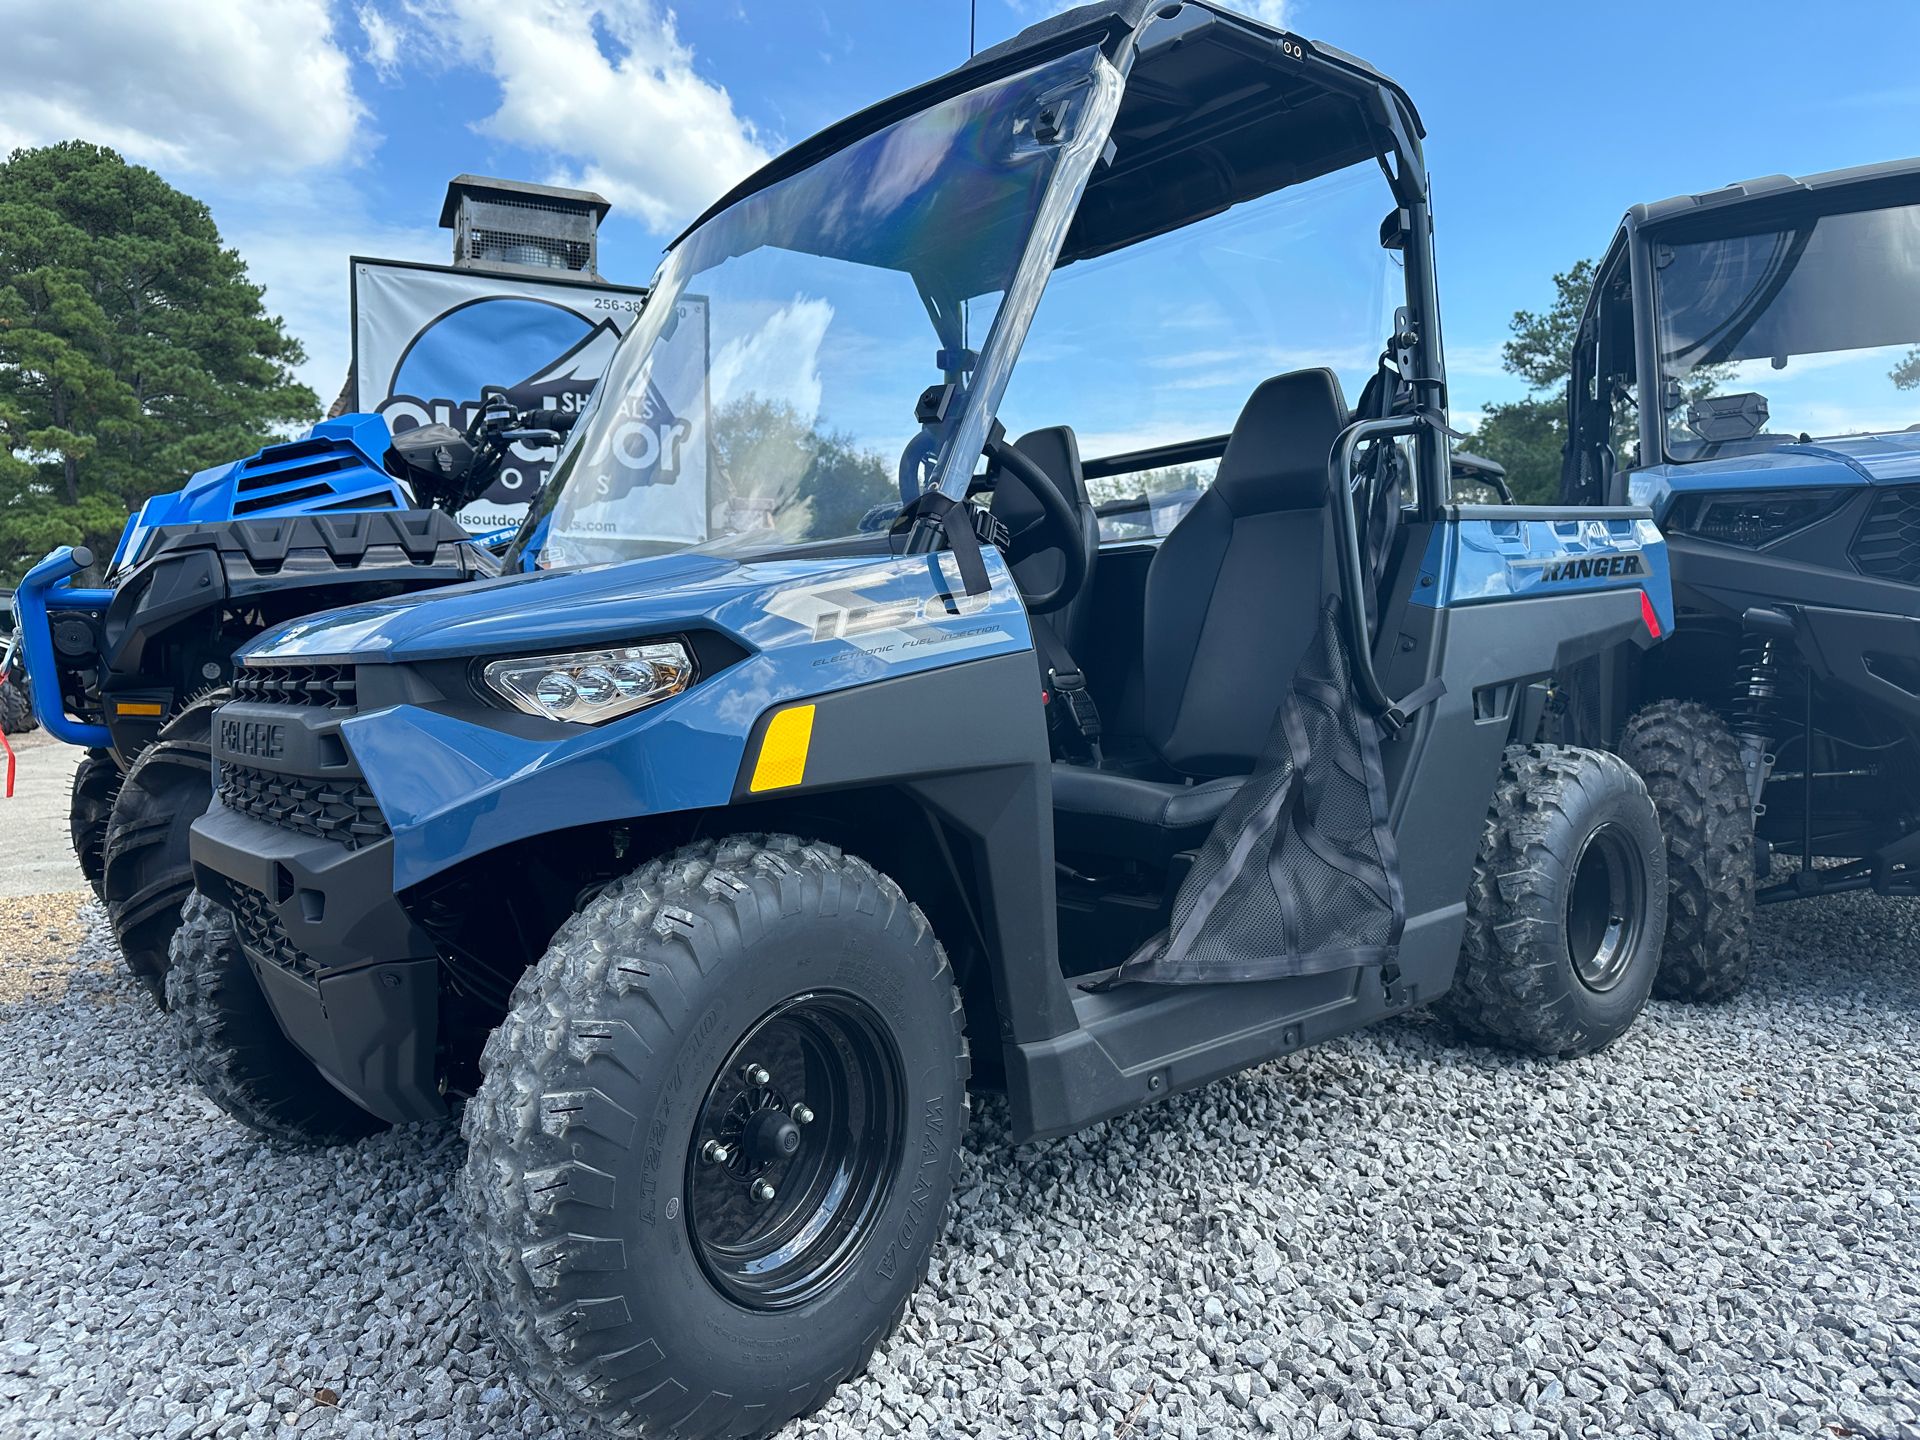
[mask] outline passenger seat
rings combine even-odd
[[[1147,573],[1143,645],[1147,738],[1168,769],[1199,784],[1150,780],[1078,766],[1052,766],[1057,841],[1063,849],[1163,862],[1199,843],[1251,770],[1319,623],[1322,602],[1333,582],[1328,501],[1330,450],[1350,417],[1338,379],[1329,369],[1312,369],[1270,378],[1253,393],[1236,422],[1214,481],[1163,542]]]

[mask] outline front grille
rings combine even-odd
[[[293,944],[266,896],[248,887],[235,884],[232,888],[233,911],[237,932],[243,948],[255,958],[311,982],[317,979],[318,969],[311,957]]]
[[[351,665],[315,665],[311,666],[243,666],[236,673],[233,684],[233,699],[244,702],[295,705],[334,710],[352,710],[357,702],[356,668]]]
[[[387,838],[392,833],[376,801],[361,779],[331,781],[277,774],[223,761],[220,767],[218,790],[220,801],[230,809],[282,828],[340,843],[352,851]]]
[[[1909,486],[1885,491],[1875,499],[1849,550],[1856,569],[1866,575],[1920,585],[1920,486]]]

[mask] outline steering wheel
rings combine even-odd
[[[912,505],[923,492],[927,475],[938,455],[939,441],[938,436],[923,427],[907,444],[898,463],[897,480],[902,506]]]
[[[1038,538],[1025,549],[1057,549],[1062,561],[1061,576],[1053,586],[1039,593],[1023,593],[1024,604],[1031,613],[1046,613],[1061,608],[1074,598],[1087,578],[1089,563],[1081,516],[1047,472],[1006,439],[990,439],[985,448],[986,457],[995,466],[1019,479],[1041,507],[1041,516],[1010,537],[1009,549],[1029,535]]]

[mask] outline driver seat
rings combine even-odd
[[[1312,369],[1274,377],[1256,389],[1236,421],[1213,483],[1169,534],[1151,562],[1146,583],[1143,646],[1147,738],[1163,763],[1181,780],[1161,781],[1059,763],[1052,767],[1056,836],[1060,849],[1164,863],[1201,843],[1256,762],[1297,668],[1318,630],[1323,598],[1334,581],[1329,537],[1328,468],[1331,449],[1350,416],[1338,379],[1329,369]]]

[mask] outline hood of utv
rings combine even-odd
[[[312,663],[397,664],[472,656],[524,654],[592,648],[699,622],[727,631],[756,649],[768,620],[768,593],[896,561],[887,554],[742,561],[710,555],[681,553],[611,564],[506,577],[338,609],[294,621],[263,634],[240,652],[242,659]],[[774,621],[784,634],[791,623]]]
[[[1656,521],[1664,525],[1674,502],[1687,495],[1767,490],[1840,489],[1920,481],[1920,431],[1900,431],[1820,440],[1704,460],[1653,466],[1634,472],[1630,480],[1630,499],[1653,508]]]

